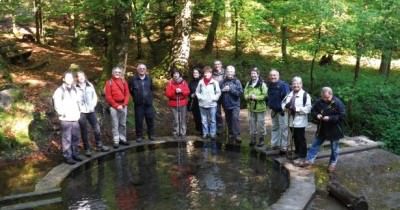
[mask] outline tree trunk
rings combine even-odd
[[[186,73],[188,70],[188,61],[190,53],[190,39],[191,31],[192,9],[192,4],[191,0],[181,0],[183,6],[180,12],[175,19],[174,32],[175,36],[173,38],[172,44],[172,48],[168,56],[164,59],[163,63],[166,69],[168,70],[175,67],[183,73]]]
[[[79,42],[80,36],[79,38],[80,30],[80,18],[78,8],[79,0],[75,0],[74,3],[73,21],[73,34],[72,46],[75,48],[79,48]]]
[[[36,33],[35,31],[36,37],[36,42],[40,44],[41,43],[43,22],[42,15],[42,11],[41,0],[35,0],[34,3],[35,19],[35,23]]]
[[[215,40],[217,29],[219,24],[221,7],[222,3],[221,0],[215,0],[214,5],[214,9],[212,17],[211,26],[210,24],[209,32],[207,36],[206,42],[204,47],[203,50],[206,53],[211,53],[213,49],[213,45]]]
[[[163,0],[158,0],[158,14],[159,18],[158,22],[159,32],[159,42],[162,42],[166,40],[166,37],[164,27],[164,16],[162,14],[164,13],[163,8]]]
[[[232,26],[232,22],[231,5],[231,0],[225,0],[225,4],[224,7],[225,5],[224,21],[224,25],[226,28],[230,28]]]
[[[314,75],[313,75],[315,63],[316,58],[318,51],[319,53],[320,47],[321,31],[321,26],[319,26],[318,29],[316,40],[316,44],[315,49],[313,54],[313,58],[311,63],[310,74],[310,91],[314,90],[313,89],[314,83]]]
[[[108,38],[108,44],[106,58],[106,62],[104,68],[103,74],[106,78],[110,76],[112,68],[116,66],[121,66],[125,71],[126,67],[126,63],[128,52],[129,40],[131,25],[131,12],[132,12],[130,0],[121,0],[121,3],[114,5],[114,12],[111,21],[110,34]]]
[[[380,64],[379,73],[387,78],[388,78],[391,66],[392,54],[392,50],[390,49],[382,49],[381,62]]]
[[[360,63],[362,54],[361,50],[362,52],[362,44],[360,43],[358,43],[356,49],[356,63],[354,71],[353,85],[355,85],[359,77],[360,67]]]
[[[240,54],[239,47],[239,39],[238,35],[239,31],[239,11],[238,6],[235,6],[234,10],[235,20],[235,58],[238,58]]]
[[[281,47],[282,59],[286,64],[288,60],[287,55],[287,51],[288,35],[288,28],[285,24],[285,20],[283,20],[283,22],[281,26],[280,25],[281,33]]]

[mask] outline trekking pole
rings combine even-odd
[[[286,154],[287,159],[290,159],[289,153],[293,152],[292,151],[292,137],[291,139],[292,133],[290,127],[290,112],[288,109],[287,113],[288,117],[287,119],[288,123],[287,125],[288,133],[287,139],[288,145],[287,149]]]
[[[181,110],[179,104],[180,106],[180,93],[178,93],[177,96],[177,103],[178,119],[178,137],[180,141],[181,139]]]

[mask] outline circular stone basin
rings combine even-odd
[[[158,145],[139,146],[129,150],[115,153],[85,165],[74,171],[64,182],[62,186],[62,191],[63,202],[60,207],[64,209],[158,209],[162,210],[169,209],[265,209],[278,200],[289,184],[288,172],[277,163],[256,152],[252,152],[246,147],[227,146],[209,142],[195,142],[183,143],[171,142]]]

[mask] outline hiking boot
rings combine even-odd
[[[155,138],[153,136],[149,135],[148,138],[149,141],[155,141]]]
[[[256,145],[256,141],[257,137],[256,135],[251,135],[249,146],[251,146],[251,147],[255,145]]]
[[[131,144],[127,141],[120,141],[120,143],[118,144],[126,146],[130,145]]]
[[[92,153],[90,149],[86,149],[88,150],[85,150],[84,154],[86,155],[84,156],[91,157],[92,155]]]
[[[64,162],[69,165],[73,165],[77,163],[76,161],[71,158],[67,158],[69,159],[65,159]]]
[[[264,145],[264,136],[260,136],[262,137],[259,137],[259,141],[257,145],[257,147],[263,147]]]
[[[208,137],[208,135],[207,134],[203,134],[202,137],[202,139],[206,140]]]
[[[137,137],[136,140],[137,143],[141,143],[143,141],[143,137]]]
[[[114,143],[113,146],[114,150],[115,149],[119,148],[119,143]]]
[[[336,168],[336,166],[331,164],[332,165],[329,165],[327,170],[330,174],[331,173],[335,172]]]
[[[73,156],[72,159],[79,162],[84,160],[83,159],[80,155],[76,155],[78,156]]]
[[[303,158],[298,158],[294,160],[293,159],[293,164],[297,166],[299,166],[306,160]]]
[[[98,146],[96,147],[96,151],[103,152],[107,152],[111,149],[109,147],[102,145],[103,146]]]
[[[234,136],[233,138],[235,142],[235,143],[240,144],[241,144],[242,141],[241,140],[238,136]]]
[[[311,168],[312,164],[310,161],[306,160],[304,161],[301,162],[301,164],[300,162],[298,166],[303,168],[307,168],[307,169]]]

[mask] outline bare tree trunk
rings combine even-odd
[[[42,29],[43,25],[42,20],[43,22],[42,15],[42,11],[41,0],[36,0],[34,1],[35,19],[36,37],[36,41],[37,43],[41,43],[42,34],[43,30]]]
[[[358,43],[356,49],[356,64],[354,70],[353,86],[354,85],[355,85],[359,77],[360,69],[360,64],[362,53],[362,44],[360,43]]]
[[[213,49],[213,45],[215,40],[216,34],[218,27],[219,24],[221,7],[223,3],[221,0],[215,0],[214,5],[214,9],[212,17],[211,26],[210,24],[209,32],[207,36],[206,42],[204,47],[203,50],[206,53],[211,53]]]
[[[79,0],[75,0],[74,2],[74,6],[73,19],[73,34],[74,34],[72,42],[72,46],[76,48],[80,47],[79,46],[79,42],[80,36],[79,38],[80,28],[80,15],[78,9],[79,5]]]
[[[239,36],[238,38],[239,34],[239,11],[238,6],[236,6],[234,7],[235,23],[235,58],[238,58],[240,54],[239,47]]]
[[[190,54],[190,39],[191,31],[192,9],[192,4],[191,0],[181,0],[183,6],[179,14],[175,19],[174,33],[175,35],[172,44],[172,48],[168,56],[164,59],[163,63],[167,70],[171,69],[171,67],[175,67],[182,72],[188,72],[188,61]]]
[[[111,76],[111,71],[113,67],[118,66],[122,67],[124,70],[126,67],[126,62],[128,55],[129,40],[131,25],[131,15],[132,11],[131,6],[131,0],[120,0],[124,1],[114,6],[114,13],[112,17],[112,23],[110,29],[110,35],[108,38],[108,44],[106,58],[106,62],[104,68],[103,75],[107,77]]]
[[[164,14],[163,7],[163,0],[158,0],[158,14],[159,18],[158,22],[159,32],[159,41],[161,42],[165,41],[166,37],[164,27],[164,21],[163,17],[165,17],[161,14]]]
[[[315,50],[314,49],[313,58],[311,63],[310,74],[310,91],[314,90],[313,89],[314,83],[314,73],[313,75],[314,70],[315,62],[318,51],[319,53],[320,47],[321,31],[321,26],[319,26],[318,29],[316,40],[315,39],[316,43]]]
[[[386,77],[386,79],[388,78],[391,66],[392,54],[392,50],[390,49],[382,49],[381,61],[379,71],[380,74]]]

